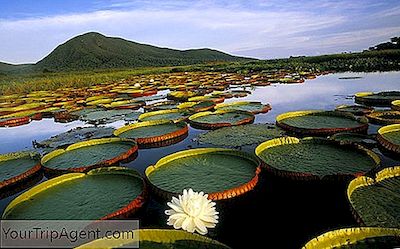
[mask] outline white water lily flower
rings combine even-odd
[[[192,233],[196,231],[200,234],[204,235],[208,232],[207,228],[214,228],[218,222],[218,213],[215,207],[216,203],[208,199],[208,195],[203,192],[195,192],[191,189],[188,190],[184,189],[182,195],[179,195],[179,199],[175,197],[172,198],[172,201],[167,203],[167,204],[171,209],[165,211],[165,214],[169,215],[167,224],[172,226],[176,229],[182,229]]]

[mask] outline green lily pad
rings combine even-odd
[[[400,228],[400,167],[393,167],[384,169],[377,173],[374,179],[366,176],[359,177],[353,180],[348,186],[347,195],[353,208],[364,225],[370,226],[391,228]]]
[[[221,243],[204,236],[183,231],[168,229],[141,229],[137,231],[138,235],[133,238],[139,238],[139,240],[117,239],[104,238],[95,240],[79,247],[76,249],[93,248],[122,248],[138,242],[141,249],[215,249],[229,249],[229,247]],[[121,233],[121,239],[123,237]]]
[[[400,111],[376,111],[366,115],[370,123],[387,125],[392,124],[400,124]]]
[[[35,173],[40,170],[39,157],[37,153],[26,151],[19,152],[4,154],[0,154],[0,189],[8,185],[13,184]]]
[[[355,115],[364,115],[370,113],[374,111],[374,108],[366,106],[358,105],[339,105],[341,106],[337,106],[335,110],[338,111],[349,112]]]
[[[396,229],[373,227],[356,227],[352,228],[348,228],[331,231],[325,233],[309,241],[302,249],[367,249],[385,248],[390,249],[400,245],[400,229]]]
[[[132,114],[137,112],[127,109],[114,109],[112,110],[101,110],[87,113],[87,114],[81,116],[80,119],[87,122],[95,124],[99,124],[110,123],[120,120],[124,120],[124,116]]]
[[[392,101],[391,104],[391,109],[396,111],[400,111],[400,100],[395,100],[396,101]],[[398,98],[400,99],[400,97]]]
[[[368,128],[368,124],[366,118],[357,118],[353,115],[349,113],[343,112],[327,111],[309,110],[307,111],[301,111],[289,112],[278,115],[276,119],[277,125],[283,129],[304,135],[331,135],[340,132],[366,132]]]
[[[132,113],[127,113],[129,114],[124,115],[123,119],[128,122],[131,122],[138,121],[139,117],[142,113],[143,112],[130,112]]]
[[[76,143],[67,147],[66,149],[58,149],[47,154],[42,158],[41,163],[46,169],[64,171],[62,170],[75,171],[82,171],[95,166],[111,165],[112,164],[127,158],[137,151],[136,141],[117,138],[104,138],[102,139],[94,139]]]
[[[179,103],[175,101],[163,101],[155,103],[146,106],[143,108],[147,111],[151,111],[164,110],[176,109]]]
[[[187,118],[188,114],[187,112],[179,110],[180,109],[173,109],[169,110],[164,110],[148,112],[144,113],[139,116],[139,121],[143,121],[160,120],[166,120],[179,121],[184,120]]]
[[[99,138],[112,137],[113,135],[114,129],[110,127],[77,127],[79,128],[72,129],[66,132],[52,137],[48,139],[42,141],[35,144],[38,147],[56,148],[61,147],[75,143],[85,140]]]
[[[370,135],[354,133],[349,133],[345,132],[343,133],[337,133],[330,137],[330,139],[331,139],[338,142],[346,144],[358,144],[370,148],[376,147],[377,143],[377,142],[374,137],[375,136]]]
[[[259,145],[256,149],[256,155],[262,159],[270,170],[281,173],[288,176],[296,176],[308,178],[319,179],[328,176],[356,176],[368,172],[380,163],[379,157],[371,151],[359,146],[345,146],[326,139],[318,138],[308,138],[300,139],[293,137],[286,137],[282,138],[278,138],[267,141]]]
[[[117,136],[123,138],[135,139],[139,145],[144,144],[156,143],[176,138],[187,134],[188,130],[186,123],[182,121],[178,122],[174,122],[169,120],[155,120],[149,121],[141,122],[122,127],[113,133]]]
[[[360,92],[355,94],[355,102],[359,104],[362,104],[370,106],[378,106],[389,107],[391,106],[391,102],[395,100],[400,99],[400,91],[388,91],[384,92],[375,93],[371,92]]]
[[[215,108],[219,110],[238,110],[247,111],[253,113],[253,114],[264,113],[268,112],[271,108],[270,105],[264,105],[260,102],[259,102],[239,101],[238,102],[234,102],[228,103],[218,104]]]
[[[241,193],[237,188],[241,188],[243,192],[248,191],[254,187],[258,180],[259,164],[258,160],[254,157],[248,154],[239,151],[227,149],[207,148],[195,149],[187,150],[175,153],[161,159],[153,166],[149,166],[146,170],[146,175],[150,183],[155,186],[154,190],[164,195],[180,193],[184,189],[192,188],[196,191],[203,191],[209,194],[209,198],[214,199],[221,199],[233,197],[231,195],[223,197],[223,193],[227,194],[229,191],[233,191],[235,196]]]
[[[78,220],[82,219],[86,220],[117,217],[117,211],[121,211],[121,214],[133,211],[132,207],[127,206],[133,201],[136,200],[143,202],[142,192],[144,187],[142,179],[137,172],[125,168],[113,167],[90,170],[88,173],[71,173],[60,176],[44,182],[36,186],[17,197],[8,205],[3,214],[2,219],[36,220]],[[142,205],[138,205],[134,208],[137,208]]]
[[[231,110],[218,110],[214,112],[202,112],[194,114],[189,117],[189,121],[192,126],[196,128],[205,129],[212,129],[229,126],[233,126],[252,123],[254,120],[254,114],[245,111]]]
[[[250,124],[246,125],[225,127],[215,130],[209,131],[205,133],[199,135],[199,143],[211,144],[219,146],[230,146],[234,147],[254,144],[258,144],[262,142],[273,138],[280,137],[284,135],[284,131],[273,124]]]
[[[377,140],[380,145],[380,149],[384,151],[382,152],[387,152],[391,155],[396,156],[400,156],[400,124],[392,124],[394,125],[389,125],[382,127],[378,130]]]

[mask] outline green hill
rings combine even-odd
[[[32,70],[34,66],[33,64],[22,64],[18,65],[6,63],[0,62],[0,75],[5,75],[10,73],[21,72],[26,72]]]
[[[226,61],[235,61],[246,60],[246,58],[238,57],[214,50],[208,49],[177,50],[152,46],[138,43],[119,38],[111,37],[107,37],[99,33],[91,32],[73,38],[60,45],[47,56],[35,64],[36,69],[47,71],[59,71],[82,70],[96,69],[119,68],[128,68],[150,66],[170,66],[195,64],[207,62]]]

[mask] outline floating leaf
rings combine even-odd
[[[209,195],[209,199],[216,200],[231,198],[244,193],[254,188],[258,181],[258,175],[260,171],[260,162],[253,156],[243,152],[235,150],[214,148],[201,148],[181,151],[162,158],[153,166],[149,166],[145,172],[154,192],[159,195],[168,199],[173,195],[178,195],[184,189],[191,188],[196,191],[203,191]]]
[[[81,219],[88,220],[107,219],[120,217],[129,213],[136,212],[144,203],[144,184],[142,179],[137,172],[126,168],[118,167],[111,167],[107,168],[101,168],[92,170],[86,173],[69,173],[46,181],[34,187],[15,198],[6,208],[1,219],[56,220],[77,220]]]
[[[106,238],[98,239],[78,247],[77,249],[92,248],[123,248],[135,243],[139,243],[141,249],[168,249],[172,248],[177,249],[229,249],[229,247],[221,243],[204,236],[183,231],[160,229],[141,229],[136,231],[137,234],[134,234],[133,238],[139,238],[139,241],[136,239],[128,240],[130,239],[114,239]],[[125,238],[124,234],[120,234],[119,238]]]
[[[199,139],[200,143],[212,144],[219,146],[241,146],[254,144],[258,144],[262,142],[273,138],[280,137],[284,135],[284,131],[273,124],[249,124],[239,126],[225,127],[215,130],[209,131],[205,133],[199,135]]]
[[[109,137],[113,136],[114,129],[110,127],[79,127],[68,131],[64,133],[59,134],[43,141],[35,143],[36,146],[41,147],[45,147],[56,148],[68,145],[79,142],[84,140]]]
[[[47,154],[41,159],[41,163],[47,172],[52,173],[60,173],[65,171],[76,172],[82,172],[91,168],[112,165],[122,160],[126,159],[137,151],[138,148],[134,140],[115,138],[104,138],[100,139],[93,139],[73,144],[64,149],[57,149]]]
[[[359,177],[350,182],[347,191],[347,196],[361,223],[370,226],[393,228],[400,228],[400,167],[394,167],[392,168],[387,168],[382,170],[377,173],[374,179],[366,176]]]
[[[218,110],[214,112],[202,112],[194,114],[189,117],[189,121],[191,125],[196,128],[205,129],[213,129],[230,126],[235,126],[239,125],[248,124],[254,122],[254,114],[245,111],[231,110]]]
[[[360,146],[345,146],[326,139],[318,138],[308,138],[300,139],[293,137],[285,137],[269,140],[259,145],[256,149],[256,155],[265,162],[267,169],[280,175],[303,179],[321,179],[325,177],[356,176],[368,172],[380,163],[380,159],[375,153]]]
[[[357,118],[353,115],[349,113],[343,112],[313,110],[312,110],[305,111],[297,111],[284,113],[277,116],[276,121],[277,125],[285,130],[304,135],[314,135],[325,136],[340,132],[366,132],[368,128],[368,121],[364,118]]]

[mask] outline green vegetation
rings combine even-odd
[[[140,44],[117,38],[109,38],[96,33],[90,33],[76,37],[61,45],[45,58],[34,65],[15,65],[0,63],[0,94],[21,93],[26,93],[37,90],[53,90],[63,87],[82,87],[122,80],[138,75],[168,73],[188,71],[198,71],[235,72],[243,74],[258,73],[269,75],[283,70],[300,73],[309,72],[338,71],[381,71],[400,70],[400,49],[391,49],[381,50],[385,47],[377,45],[377,49],[356,53],[347,53],[317,56],[305,56],[266,60],[252,60],[228,55],[217,51],[205,49],[180,51]]]

